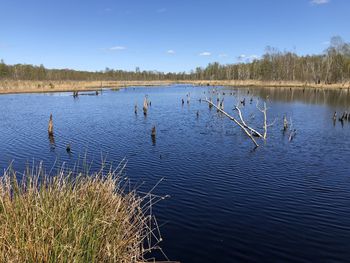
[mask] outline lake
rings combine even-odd
[[[348,89],[328,91],[310,89],[201,87],[186,85],[175,85],[167,87],[131,87],[115,91],[106,89],[97,97],[85,91],[76,99],[69,93],[0,95],[0,168],[5,169],[11,163],[18,171],[23,171],[27,163],[37,163],[42,160],[48,171],[65,163],[70,168],[84,157],[93,162],[92,170],[99,166],[103,158],[116,165],[125,157],[127,161],[125,174],[135,186],[140,185],[140,190],[149,190],[161,180],[153,193],[164,196],[170,196],[156,205],[154,211],[161,229],[163,240],[160,245],[169,259],[184,262],[254,262],[258,261],[275,262],[332,262],[347,261],[350,256],[350,122],[333,121],[333,114],[336,110],[339,118],[343,111],[350,111],[350,94]],[[241,109],[247,123],[263,132],[263,114],[255,108],[257,101],[268,101],[268,123],[274,123],[268,130],[266,142],[257,139],[261,147],[255,149],[253,144],[237,125],[215,109],[210,110],[207,103],[198,99],[211,96],[216,103],[216,96],[216,90],[224,100],[225,110],[235,116],[234,105],[246,97],[246,106],[241,105]],[[282,133],[284,114],[288,119],[289,123],[297,133],[291,142],[288,133]],[[54,114],[54,142],[48,138],[47,128],[50,113]],[[141,112],[144,95],[148,95],[151,104],[146,118]],[[156,125],[156,140],[151,139],[151,130]],[[66,144],[71,144],[71,154],[66,153]],[[134,104],[138,104],[138,115],[134,113]],[[187,104],[188,93],[191,100]]]

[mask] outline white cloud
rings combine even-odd
[[[221,53],[220,55],[219,53],[219,57],[223,58],[229,56],[225,53]]]
[[[251,60],[255,60],[261,58],[257,55],[250,55],[248,58]]]
[[[237,59],[240,62],[247,62],[245,63],[251,62],[255,60],[260,58],[259,56],[254,54],[252,55],[250,55],[242,54],[238,56]]]
[[[314,5],[317,5],[326,4],[330,2],[330,0],[312,0],[310,3]]]
[[[169,54],[175,54],[175,51],[171,49],[166,52]]]
[[[201,53],[200,52],[199,56],[211,56],[211,53],[206,51]]]
[[[109,48],[110,51],[115,51],[124,50],[127,48],[123,46],[114,46]]]

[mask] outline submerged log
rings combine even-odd
[[[53,133],[53,117],[51,113],[50,116],[48,127],[48,131],[49,135],[51,135],[52,137]]]

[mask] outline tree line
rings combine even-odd
[[[207,67],[203,68],[198,67],[190,72],[170,73],[166,73],[155,71],[142,71],[138,68],[133,71],[116,70],[108,68],[104,70],[95,72],[71,70],[72,69],[47,69],[42,65],[38,66],[25,64],[7,65],[1,59],[0,66],[0,79],[17,80],[48,80],[52,81],[69,80],[83,80],[87,81],[94,80],[102,81],[115,80],[129,81],[134,80],[228,80],[253,80],[276,81],[297,81],[329,84],[350,81],[350,43],[344,42],[342,37],[332,37],[328,48],[322,54],[299,56],[293,52],[287,51],[282,52],[275,48],[267,47],[263,56],[259,59],[232,64],[222,65],[216,62],[210,63]]]

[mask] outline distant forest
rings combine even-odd
[[[350,81],[350,43],[344,42],[341,37],[332,37],[329,46],[322,54],[314,55],[299,56],[292,52],[286,51],[282,52],[275,48],[267,47],[264,55],[259,59],[234,64],[222,65],[218,63],[210,63],[207,67],[203,68],[199,67],[190,72],[172,73],[164,73],[156,71],[142,71],[138,68],[133,71],[116,70],[107,68],[102,71],[93,72],[72,70],[68,69],[47,69],[42,65],[38,66],[23,64],[7,65],[2,59],[0,63],[0,80],[46,80],[50,81],[71,80],[75,81],[82,80],[96,80],[103,81],[113,80],[117,81],[144,80],[254,80],[277,81],[297,81],[329,84]]]

